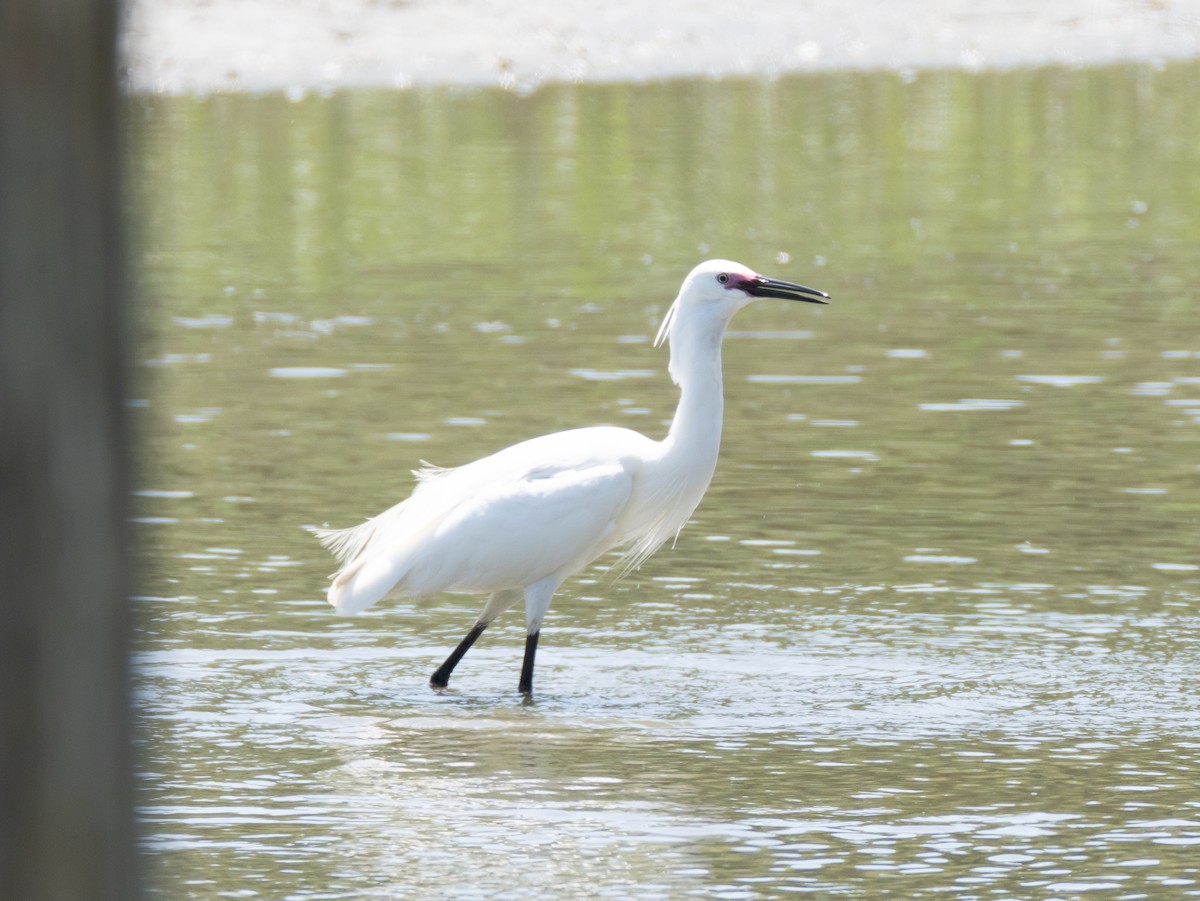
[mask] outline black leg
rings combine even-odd
[[[457,664],[486,628],[488,624],[480,623],[476,624],[443,663],[433,674],[430,679],[430,686],[437,688],[443,688],[447,686],[451,675]]]
[[[540,631],[527,634],[525,652],[519,684],[519,691],[524,694],[532,695],[532,687],[534,663]]]

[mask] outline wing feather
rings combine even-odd
[[[553,434],[524,442],[457,469],[441,469],[425,464],[415,472],[419,483],[410,498],[350,529],[314,529],[317,538],[336,555],[343,567],[333,577],[328,600],[341,612],[357,612],[390,595],[401,594],[418,597],[441,591],[492,591],[521,588],[554,573],[568,575],[613,546],[622,537],[615,524],[631,496],[636,461],[652,441],[628,429],[600,427]]]

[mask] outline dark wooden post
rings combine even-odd
[[[125,332],[121,195],[120,101],[115,66],[117,0],[0,0],[0,898],[16,901],[66,900],[127,901],[138,896],[133,818],[127,659],[129,633],[126,433],[123,414]]]

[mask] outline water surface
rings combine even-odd
[[[137,654],[144,844],[157,897],[368,898],[771,898],[793,893],[920,897],[1185,897],[1200,894],[1200,553],[1200,180],[1200,65],[1067,71],[828,75],[777,80],[548,87],[526,97],[480,90],[132,99],[144,345],[132,413],[144,439],[137,514],[144,577]],[[322,600],[331,561],[302,527],[352,524],[405,496],[419,460],[454,466],[524,437],[582,424],[617,423],[662,436],[677,399],[652,335],[683,274],[698,260],[719,255],[831,292],[829,308],[763,302],[741,312],[725,345],[726,419],[722,460],[708,496],[683,534],[630,578],[613,583],[604,559],[560,591],[543,631],[536,701],[524,705],[515,691],[524,631],[518,614],[499,620],[464,661],[447,692],[430,691],[427,677],[471,624],[482,600],[459,596],[391,604],[342,620]]]

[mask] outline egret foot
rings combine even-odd
[[[540,632],[527,634],[525,653],[518,689],[522,694],[531,695],[533,678],[534,663]]]
[[[430,686],[436,688],[446,688],[451,675],[458,663],[487,627],[487,623],[477,623],[470,631],[437,670],[433,673],[430,679]]]

